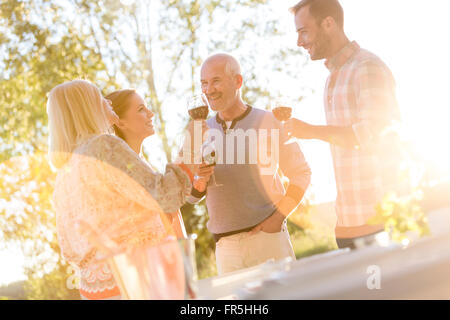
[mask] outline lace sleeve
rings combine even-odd
[[[114,189],[131,201],[135,201],[144,206],[147,204],[142,202],[147,198],[141,193],[147,191],[159,205],[164,212],[173,212],[179,209],[185,203],[186,197],[191,193],[191,183],[187,174],[179,167],[171,164],[167,165],[165,174],[156,173],[121,139],[111,135],[102,135],[93,143],[92,147],[95,159],[100,160],[106,168],[105,177]],[[134,182],[135,188],[130,188],[130,182],[124,183],[123,179],[128,179]],[[121,174],[113,174],[113,170],[119,170]]]

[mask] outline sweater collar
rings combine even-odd
[[[251,112],[252,108],[250,105],[246,104],[247,108],[243,114],[242,114],[238,117],[232,120],[232,122],[230,128],[227,128],[226,122],[222,119],[219,117],[219,113],[216,113],[216,117],[215,118],[217,123],[221,125],[224,132],[227,133],[233,129],[236,126],[237,122],[242,120]]]

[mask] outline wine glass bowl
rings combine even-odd
[[[203,94],[198,94],[188,98],[188,102],[187,106],[188,108],[188,112],[190,116],[193,120],[206,120],[208,116],[209,110],[209,104],[205,94],[201,93]]]
[[[290,99],[285,97],[281,97],[274,100],[271,105],[271,110],[273,114],[277,120],[282,122],[286,121],[290,119],[292,115],[292,106],[291,108],[292,103]]]
[[[292,107],[290,107],[294,104],[294,100],[290,97],[283,96],[273,100],[272,104],[271,105],[271,110],[275,118],[283,124],[284,127],[284,122],[292,118]],[[292,137],[290,132],[287,132],[288,140],[284,142],[284,144],[288,144],[294,141]]]
[[[290,107],[279,105],[281,106],[277,106],[271,110],[277,120],[282,122],[290,119],[292,115],[292,108]]]

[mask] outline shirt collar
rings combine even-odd
[[[225,133],[226,131],[232,130],[237,123],[239,121],[245,118],[250,112],[252,108],[250,105],[246,104],[247,108],[243,114],[242,114],[238,117],[232,120],[232,124],[231,124],[230,128],[227,129],[226,122],[219,117],[219,113],[216,113],[216,122],[221,125]]]
[[[346,63],[356,52],[360,50],[360,46],[358,45],[356,41],[351,41],[353,42],[350,42],[346,45],[331,58],[327,60],[326,59],[325,65],[329,70],[331,72],[337,69],[338,69]]]

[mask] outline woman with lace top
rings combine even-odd
[[[197,172],[198,166],[191,163],[167,164],[165,175],[153,171],[125,141],[111,134],[111,124],[120,125],[119,119],[112,109],[110,102],[103,97],[97,87],[85,80],[75,80],[57,86],[50,91],[47,104],[50,137],[49,142],[50,162],[58,170],[53,197],[57,220],[57,231],[59,243],[63,257],[80,270],[80,294],[83,299],[120,299],[120,292],[107,263],[97,259],[101,254],[90,236],[92,230],[113,241],[121,248],[133,245],[145,244],[154,245],[176,235],[164,212],[176,212],[184,203],[192,188],[193,173]],[[193,136],[193,123],[188,126],[189,133]]]

